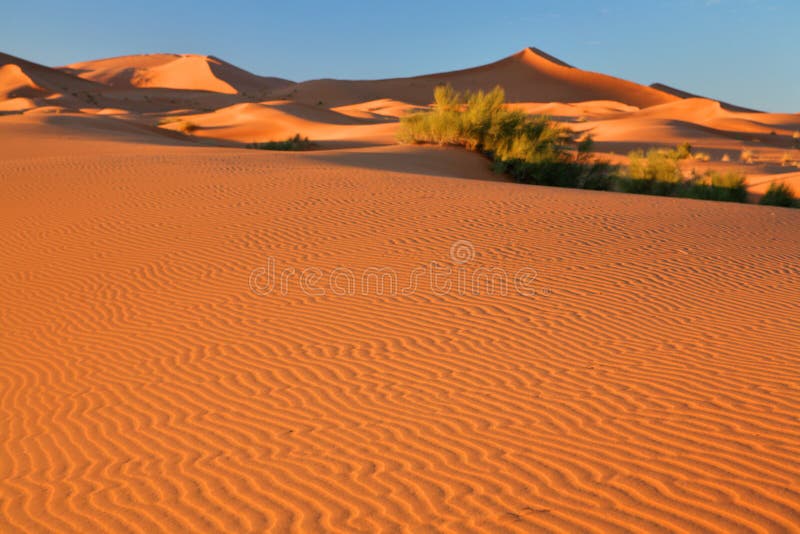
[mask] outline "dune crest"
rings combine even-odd
[[[504,87],[509,102],[555,102],[568,103],[595,100],[611,100],[638,107],[645,107],[677,100],[676,96],[632,82],[575,68],[556,58],[532,48],[526,48],[515,54],[487,65],[460,70],[405,78],[359,81],[326,79],[303,82],[286,89],[293,98],[312,103],[320,101],[333,106],[353,105],[360,102],[389,98],[417,105],[429,104],[435,86],[448,83],[458,90],[488,90],[497,85]]]
[[[147,54],[115,57],[76,63],[60,68],[64,72],[114,87],[159,88],[208,91],[226,94],[234,94],[242,92],[252,92],[265,93],[290,84],[288,80],[255,75],[212,56],[205,56],[190,54]]]
[[[49,92],[38,85],[16,64],[10,63],[0,67],[0,99],[25,98],[33,98],[41,96]]]
[[[69,75],[58,70],[0,52],[0,100],[15,98],[41,98],[65,93],[95,91],[103,87],[98,84]]]

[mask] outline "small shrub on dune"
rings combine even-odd
[[[581,140],[570,130],[542,116],[530,116],[521,111],[506,109],[504,91],[499,86],[488,92],[458,93],[449,86],[436,87],[434,95],[435,106],[432,110],[408,115],[402,118],[398,139],[407,143],[427,143],[462,146],[489,155],[494,170],[507,173],[519,183],[600,189],[610,189],[612,182],[612,176],[616,168],[607,163],[593,161],[590,155],[592,144],[589,138]]]
[[[677,151],[669,151],[661,149],[651,149],[646,154],[640,150],[629,153],[629,166],[626,174],[619,182],[620,190],[631,193],[645,194],[668,195],[672,194],[682,180],[683,176],[678,162]]]
[[[729,162],[730,162],[730,157],[727,153],[722,156],[721,161],[726,163]]]
[[[766,193],[761,199],[759,203],[763,205],[767,205],[785,207],[798,207],[798,202],[794,195],[793,191],[787,184],[783,183],[773,182]]]
[[[800,131],[795,131],[792,137],[793,137],[793,145],[795,149],[799,149],[800,151]]]
[[[684,178],[679,162],[691,156],[691,149],[687,143],[674,149],[651,149],[645,154],[642,150],[629,153],[629,166],[627,172],[617,183],[617,188],[623,192],[683,197],[722,201],[745,202],[747,198],[744,174],[732,172],[722,173],[711,171],[688,180]]]
[[[186,134],[191,134],[199,129],[199,126],[191,122],[182,120],[177,122],[180,122],[178,130]]]
[[[677,195],[685,197],[700,199],[733,202],[747,202],[746,178],[745,175],[735,172],[725,172],[709,171],[702,176],[686,183],[677,189]]]
[[[592,157],[593,142],[590,136],[583,137],[544,116],[530,116],[519,110],[509,110],[505,105],[504,91],[498,87],[488,92],[460,93],[446,85],[435,89],[433,108],[427,111],[412,113],[402,117],[398,137],[401,142],[462,146],[486,155],[491,159],[493,171],[508,174],[519,183],[600,190],[616,190],[625,192],[739,202],[746,202],[745,176],[739,173],[710,171],[701,176],[686,180],[680,164],[685,160],[710,161],[710,155],[702,153],[694,154],[690,143],[684,143],[673,148],[655,148],[645,152],[640,150],[629,154],[630,165],[624,175],[620,176],[618,167]]]
[[[749,150],[743,150],[740,155],[740,161],[741,161],[746,164],[751,164],[754,162],[755,158],[753,151]]]
[[[687,159],[692,158],[693,152],[691,144],[687,142],[684,142],[676,147],[673,151],[667,151],[667,154],[674,158],[678,160],[683,160]]]
[[[312,150],[318,146],[307,138],[309,137],[301,137],[299,133],[283,141],[272,141],[247,144],[247,148],[266,150],[285,151],[295,151]]]

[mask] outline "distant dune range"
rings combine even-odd
[[[284,139],[297,133],[315,140],[323,150],[393,145],[398,118],[404,113],[430,105],[435,86],[448,83],[460,90],[486,90],[501,84],[513,105],[532,113],[547,114],[577,130],[593,134],[598,153],[615,162],[626,163],[629,150],[688,142],[711,157],[710,161],[696,163],[698,169],[738,170],[749,174],[752,193],[762,193],[772,181],[783,181],[800,189],[800,151],[794,150],[793,134],[800,130],[800,114],[759,113],[728,103],[721,103],[661,84],[647,86],[576,68],[535,48],[527,48],[500,61],[470,69],[404,78],[362,81],[323,79],[297,83],[283,78],[257,76],[214,57],[186,54],[157,54],[126,56],[82,62],[58,68],[49,68],[7,55],[0,55],[0,114],[76,114],[87,117],[108,116],[132,126],[146,126],[156,143],[161,136],[184,137],[186,142],[231,146]],[[752,155],[746,164],[739,159],[743,151]],[[114,123],[105,121],[91,125],[101,129]],[[84,120],[69,123],[88,125]]]
[[[114,87],[162,88],[211,91],[229,94],[248,93],[262,94],[291,85],[291,81],[278,78],[257,76],[212,56],[165,54],[150,54],[118,57],[72,64],[59,70]]]
[[[506,86],[513,106],[594,134],[601,155],[624,163],[627,150],[688,142],[712,157],[698,166],[745,171],[755,194],[777,179],[800,185],[797,163],[780,165],[800,125],[798,114],[758,113],[575,69],[532,48],[495,63],[471,70],[392,80],[295,82],[255,76],[212,57],[164,54],[84,62],[56,69],[0,55],[0,318],[0,532],[505,532],[792,532],[800,523],[800,210],[515,184],[492,172],[483,156],[457,148],[399,145],[393,140],[400,115],[429,105],[433,86],[448,81],[461,90]],[[507,293],[483,280],[475,290],[432,288],[428,271],[409,292],[411,278],[431,262],[455,272],[509,273]],[[252,272],[268,265],[296,270],[286,290],[260,296],[251,290]],[[311,136],[321,150],[291,153],[244,149],[244,144],[297,134]],[[370,268],[390,268],[397,274],[398,294],[364,285],[361,275]],[[331,271],[349,267],[358,279],[353,294],[336,295],[328,282]],[[322,270],[324,294],[303,293],[297,278],[307,268]],[[517,293],[512,276],[520,269],[534,269],[534,296]],[[450,250],[456,242],[473,253],[460,264]],[[751,164],[738,161],[742,150],[754,152]]]

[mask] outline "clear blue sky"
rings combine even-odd
[[[151,52],[213,54],[254,73],[300,80],[325,77],[348,78],[374,78],[412,75],[475,66],[507,56],[527,46],[535,46],[575,66],[644,83],[663,82],[685,90],[764,110],[800,112],[800,0],[515,0],[440,2],[316,1],[236,1],[221,2],[172,0],[123,2],[37,0],[33,2],[8,2],[0,19],[0,50],[51,66],[100,57]]]

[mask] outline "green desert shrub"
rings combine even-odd
[[[760,200],[760,204],[765,205],[788,207],[798,207],[798,202],[794,195],[793,191],[787,184],[783,183],[773,182],[766,193]]]
[[[746,178],[744,174],[733,172],[725,172],[709,171],[702,176],[685,183],[678,190],[678,196],[701,199],[710,200],[734,202],[747,202]]]
[[[654,148],[647,151],[634,151],[629,154],[630,164],[621,176],[618,167],[592,157],[593,143],[591,136],[580,137],[567,127],[557,124],[545,116],[533,116],[506,108],[504,91],[499,86],[488,92],[460,93],[448,85],[436,87],[434,94],[434,106],[429,110],[402,116],[398,137],[400,142],[463,146],[486,155],[491,159],[493,171],[507,174],[519,183],[600,190],[614,190],[635,193],[738,202],[746,202],[745,176],[741,173],[708,171],[704,175],[685,179],[680,163],[689,159],[703,161],[711,160],[707,154],[694,153],[690,143],[683,143],[673,148]]]
[[[687,142],[673,149],[652,149],[647,152],[637,151],[629,153],[629,165],[626,173],[617,182],[617,189],[628,193],[649,194],[737,202],[745,202],[747,198],[744,175],[740,173],[708,171],[703,175],[686,180],[680,167],[681,161],[692,157],[691,147]]]
[[[693,150],[691,144],[687,142],[685,142],[675,147],[677,148],[673,150],[669,150],[664,153],[668,154],[671,157],[678,160],[682,160],[691,158],[693,154]]]
[[[646,154],[640,150],[629,153],[629,165],[626,173],[619,181],[619,189],[625,192],[643,194],[671,195],[683,180],[683,175],[678,162],[685,157],[679,149],[672,150],[656,149],[651,149]]]
[[[506,109],[504,89],[497,87],[488,92],[460,93],[448,85],[436,87],[434,94],[434,106],[432,110],[410,114],[402,118],[398,138],[400,142],[464,146],[470,150],[479,151],[490,157],[494,171],[507,173],[519,183],[600,189],[610,189],[616,167],[604,162],[594,161],[590,156],[592,143],[590,138],[579,140],[575,133],[543,116],[529,116],[523,112]]]
[[[285,140],[281,141],[272,141],[247,144],[247,148],[266,150],[285,151],[295,151],[312,150],[318,146],[307,137],[301,137],[300,134],[296,134],[296,135]]]

